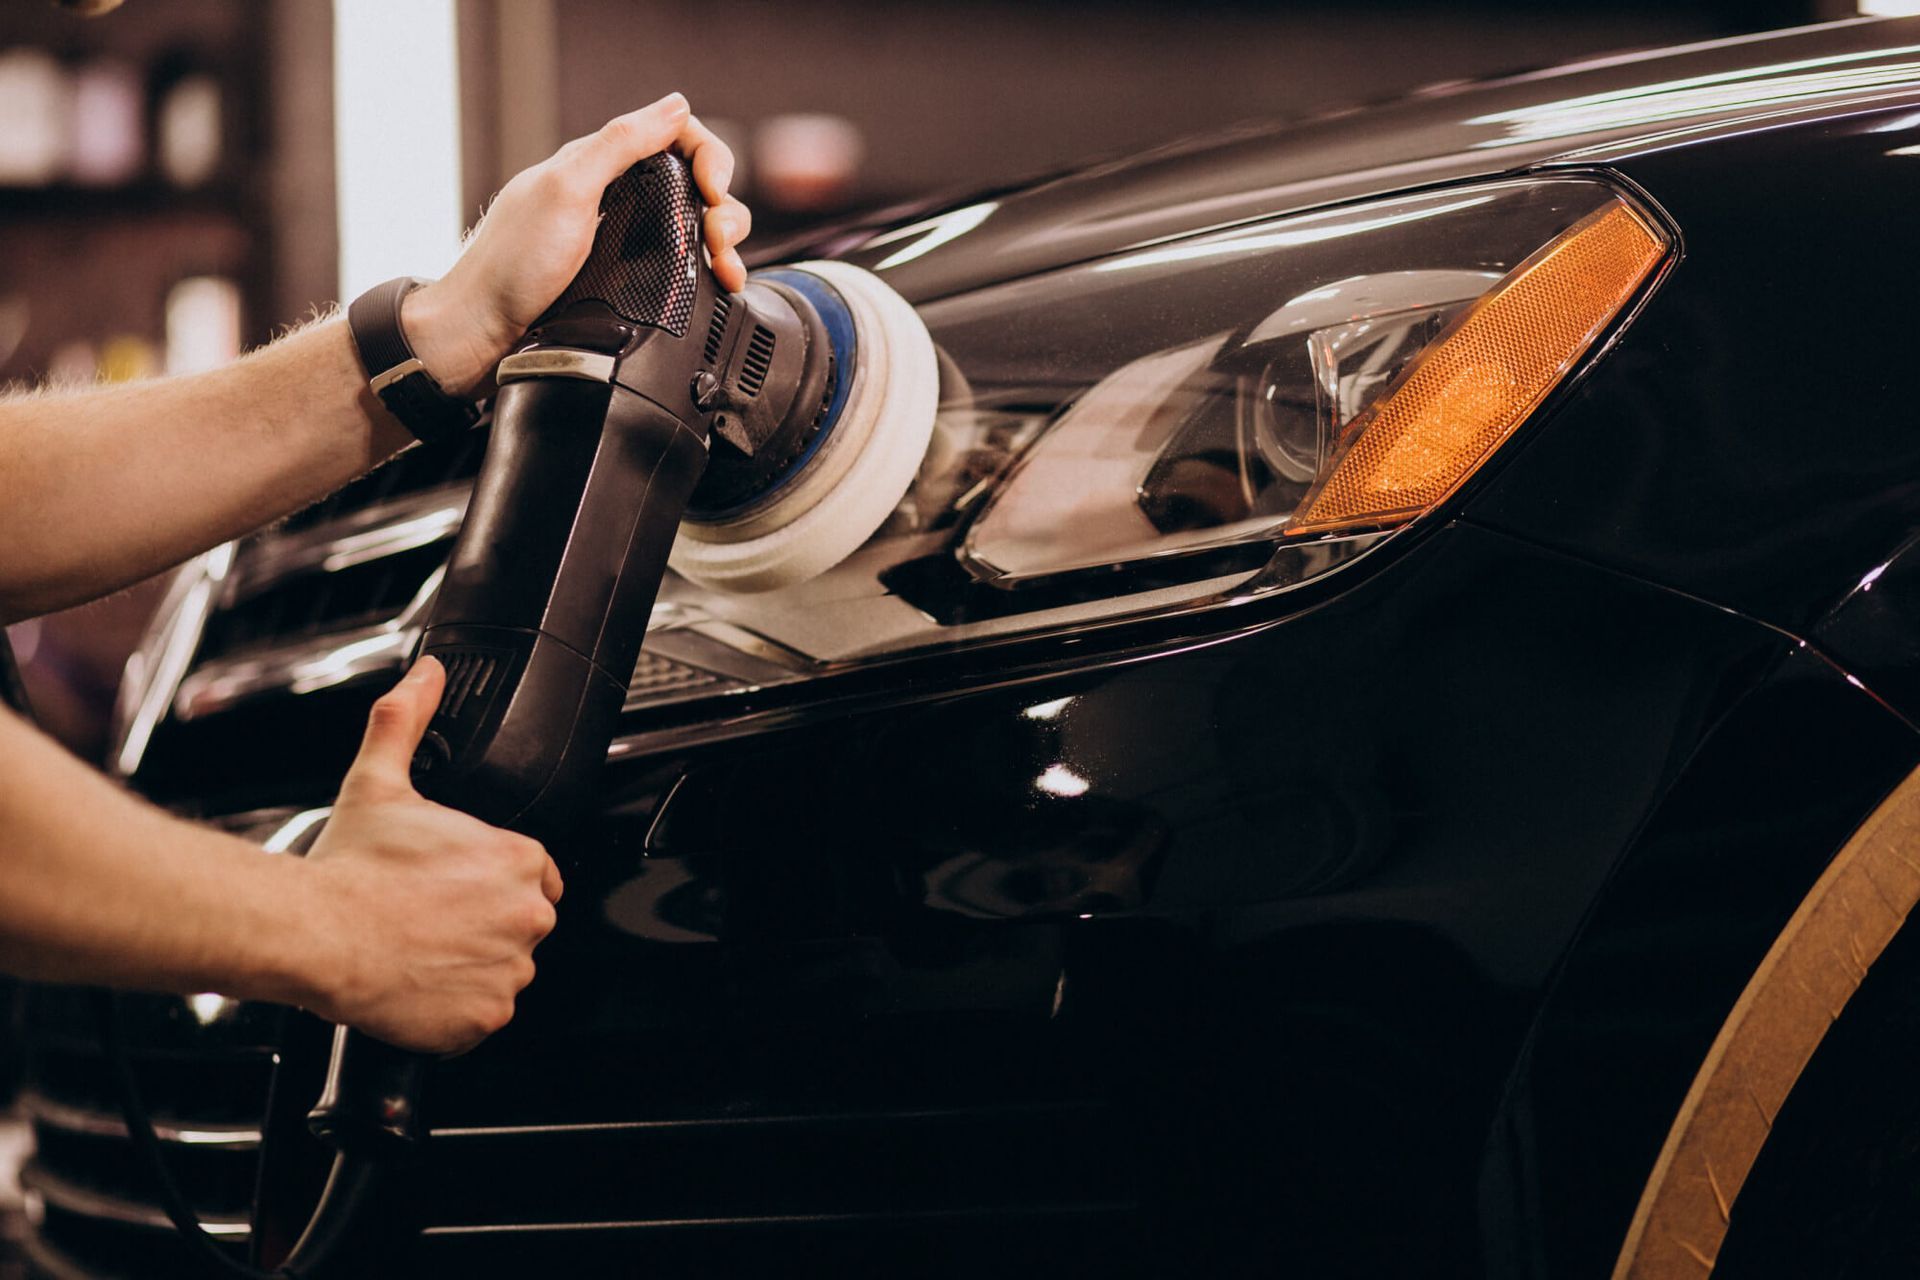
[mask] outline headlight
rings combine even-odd
[[[1488,183],[1301,215],[1167,243],[933,302],[920,309],[942,355],[942,401],[932,448],[913,489],[885,527],[850,559],[817,580],[765,595],[728,596],[669,579],[647,646],[661,679],[636,682],[636,705],[787,681],[927,648],[1155,612],[1201,608],[1288,590],[1354,561],[1444,502],[1582,361],[1670,255],[1672,240],[1659,222],[1620,190],[1597,179],[1573,177]]]

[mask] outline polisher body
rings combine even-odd
[[[682,161],[665,153],[635,166],[607,189],[594,245],[578,277],[500,366],[489,448],[420,647],[447,667],[447,686],[413,763],[415,784],[426,797],[502,826],[542,836],[562,826],[604,761],[679,521],[708,464],[710,436],[727,403],[694,375],[739,381],[746,359],[731,315],[750,316],[751,307],[724,297],[701,257],[699,196]],[[341,1027],[335,1039],[325,1090],[308,1119],[313,1133],[344,1152],[376,1153],[413,1146],[425,1135],[420,1102],[429,1060]]]
[[[711,491],[721,504],[748,499],[802,452],[834,382],[831,349],[809,304],[789,291],[756,283],[739,295],[724,294],[700,258],[698,198],[679,161],[664,155],[638,167],[607,193],[607,217],[582,276],[501,363],[488,452],[421,646],[447,666],[448,687],[415,764],[422,793],[499,825],[540,833],[563,823],[591,785],[615,728],[676,531],[689,505]]]
[[[822,264],[814,277],[751,280],[741,294],[723,294],[701,255],[701,203],[684,163],[667,153],[636,165],[607,189],[595,243],[578,277],[498,368],[491,441],[420,647],[447,667],[447,686],[413,763],[421,794],[497,825],[545,837],[582,810],[613,738],[675,537],[688,517],[774,545],[777,563],[736,578],[746,590],[827,567],[875,530],[905,491],[931,432],[936,380],[930,339],[910,308],[878,280],[843,264]],[[427,1061],[343,1028],[336,1038],[325,1091],[308,1120],[314,1133],[344,1151],[407,1147],[425,1133],[418,1107]],[[823,497],[845,492],[855,505],[822,524]],[[826,442],[842,410],[860,430]],[[861,368],[854,359],[856,341],[875,356]]]

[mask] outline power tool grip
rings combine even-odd
[[[698,191],[684,161],[671,152],[662,152],[631,167],[606,188],[601,201],[601,219],[589,257],[576,277],[536,325],[536,329],[580,302],[600,302],[629,323],[659,328],[677,337],[685,337],[692,317],[702,264],[701,207]]]
[[[707,431],[688,389],[701,342],[686,336],[696,312],[710,314],[716,285],[702,258],[700,199],[683,160],[666,152],[636,164],[606,189],[594,243],[582,270],[500,369],[488,451],[420,646],[447,667],[447,687],[414,762],[414,783],[426,797],[498,825],[544,837],[565,824],[589,793],[615,731],[675,531],[706,463]],[[336,1037],[324,1095],[308,1118],[311,1130],[342,1150],[405,1149],[424,1137],[419,1101],[431,1061],[341,1027]]]
[[[413,1148],[426,1136],[419,1112],[424,1081],[434,1059],[402,1049],[341,1025],[335,1032],[324,1093],[309,1116],[309,1127],[314,1135],[337,1149],[378,1153]]]

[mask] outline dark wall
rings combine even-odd
[[[849,117],[865,135],[867,159],[858,197],[871,200],[992,182],[1101,152],[1129,148],[1254,117],[1292,116],[1394,96],[1424,84],[1543,66],[1604,51],[1680,42],[1788,22],[1813,6],[1673,4],[1648,9],[1605,5],[1170,4],[1016,3],[994,0],[914,5],[886,0],[822,0],[800,4],[763,0],[555,0],[560,76],[559,127],[570,137],[674,87],[686,90],[700,112],[750,125],[780,112],[825,111]]]

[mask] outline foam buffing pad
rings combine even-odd
[[[815,260],[766,273],[828,304],[818,309],[840,322],[826,324],[843,390],[812,446],[765,496],[735,511],[710,516],[691,514],[682,523],[668,562],[674,571],[701,585],[736,592],[764,592],[807,581],[836,565],[876,532],[905,496],[929,447],[938,401],[938,364],[932,339],[912,307],[876,275],[846,263]]]

